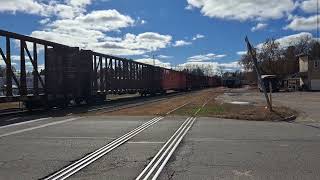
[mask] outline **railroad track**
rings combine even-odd
[[[32,120],[27,117],[32,116],[42,115],[46,114],[48,116],[56,116],[76,114],[82,113],[93,112],[97,111],[110,112],[128,108],[144,105],[144,104],[157,102],[165,100],[174,97],[186,94],[185,92],[174,92],[169,94],[165,95],[149,97],[138,97],[124,98],[105,102],[101,105],[87,106],[82,106],[72,107],[65,109],[44,110],[42,109],[31,111],[20,110],[16,109],[13,111],[0,112],[0,118],[3,120],[0,120],[0,127],[3,126],[16,123],[20,123],[20,122]],[[7,122],[8,118],[15,119],[11,121],[11,120]],[[27,118],[27,119],[18,119],[20,118]],[[190,92],[193,93],[195,92]]]
[[[147,166],[139,175],[136,179],[137,180],[147,180],[151,178],[153,180],[157,179],[157,178],[172,155],[182,140],[194,123],[196,119],[195,117],[188,117],[183,123],[175,132],[165,144],[158,152]]]
[[[13,115],[17,115],[27,112],[26,110],[23,110],[19,108],[13,108],[15,109],[11,109],[1,110],[0,113],[0,117],[4,117]]]
[[[157,153],[154,157],[144,169],[138,176],[135,180],[156,180],[169,160],[171,156],[172,156],[176,149],[195,122],[196,120],[196,116],[201,110],[212,98],[210,98],[210,99],[204,102],[202,106],[198,108],[198,110],[194,113],[192,117],[188,117],[182,124],[169,139],[162,147]]]
[[[53,174],[46,178],[44,179],[47,180],[62,180],[67,178],[71,176],[82,169],[108,153],[126,142],[138,134],[164,118],[164,117],[159,116],[161,117],[156,117],[138,127],[126,134],[120,137],[108,144],[100,148],[84,157],[68,166]]]
[[[116,139],[102,147],[87,155],[73,163],[49,176],[44,178],[46,180],[62,180],[66,179],[97,160],[98,159],[125,143],[135,136],[158,122],[164,118],[163,116],[158,116],[150,120],[131,131]],[[191,102],[188,102],[166,113],[167,115],[185,106]]]
[[[90,153],[82,158],[50,175],[44,178],[44,180],[63,180],[73,175],[94,162],[103,156],[122,145],[137,135],[163,119],[164,119],[164,116],[157,116],[129,132],[116,139],[100,148]],[[192,117],[188,117],[175,132],[158,152],[147,166],[139,175],[136,179],[137,180],[143,179],[144,180],[150,179],[155,180],[159,175],[170,158],[187,133],[196,121],[196,114],[212,99],[209,99],[196,111]],[[168,115],[192,102],[192,100],[166,113]]]

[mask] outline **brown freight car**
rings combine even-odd
[[[165,91],[169,90],[182,91],[186,90],[186,73],[173,70],[163,68],[162,73],[161,89],[165,92]]]
[[[192,75],[187,73],[163,68],[137,62],[123,58],[108,55],[95,52],[88,50],[81,50],[76,47],[71,47],[56,43],[26,36],[6,31],[0,30],[0,37],[4,37],[6,49],[5,53],[0,46],[0,56],[5,60],[6,66],[6,75],[4,81],[5,95],[0,97],[0,102],[23,101],[29,109],[40,107],[60,106],[65,107],[71,102],[78,103],[84,102],[88,103],[105,100],[107,94],[139,93],[143,95],[160,93],[164,93],[168,90],[173,90],[180,91],[203,88],[212,86],[216,83],[212,77]],[[11,60],[12,49],[10,41],[13,39],[20,43],[20,70],[20,77],[13,72]],[[26,60],[26,55],[31,62],[33,67],[32,71],[33,77],[27,77]],[[37,49],[38,46],[43,48],[43,59],[40,59]],[[27,86],[26,79],[32,79],[33,88]],[[39,72],[38,65],[44,63],[43,73]],[[13,87],[17,87],[17,93],[13,92]],[[28,50],[32,48],[33,54]]]

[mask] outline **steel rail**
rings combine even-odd
[[[183,133],[175,144],[174,146],[166,157],[166,158],[162,163],[160,167],[155,174],[152,179],[152,180],[156,180],[159,175],[170,158],[178,146],[181,142],[182,140],[189,130],[193,125],[196,119],[194,116],[193,119],[187,128]]]
[[[174,152],[185,136],[189,130],[193,125],[196,119],[196,117],[195,117],[201,110],[203,108],[207,105],[207,103],[213,99],[213,97],[211,97],[200,106],[197,111],[193,114],[193,116],[186,119],[183,123],[163,146],[145,168],[138,176],[135,180],[139,180],[143,179],[144,180],[148,180],[150,176],[154,173],[151,179],[156,180],[167,163]],[[160,154],[162,156],[159,158]],[[159,166],[157,170],[156,168]],[[159,167],[160,162],[161,164]],[[155,169],[156,171],[154,174]]]
[[[184,128],[186,124],[188,124],[191,118],[187,118],[182,124],[175,132],[170,138],[162,147],[150,162],[147,166],[139,175],[136,179],[136,180],[140,180],[143,176],[149,169],[161,154],[170,143],[175,137],[180,134],[181,130],[182,129]],[[157,165],[158,164],[155,164],[145,177],[145,178],[150,176],[150,175],[154,169]],[[164,155],[166,152],[165,150]]]
[[[135,136],[151,126],[164,118],[164,117],[160,116],[154,118],[143,124],[131,131],[113,141],[98,149],[88,155],[60,170],[47,177],[43,178],[46,180],[63,180],[71,176],[82,169],[108,153],[126,142]],[[167,115],[178,109],[183,107],[190,103],[192,101],[185,103],[170,111],[165,114]]]
[[[111,142],[86,156],[57,172],[46,178],[44,179],[48,180],[65,179],[72,175],[80,170],[93,162],[106,154],[129,140],[144,130],[148,128],[162,119],[164,118],[162,117],[157,117],[143,124],[137,128]]]

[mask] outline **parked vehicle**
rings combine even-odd
[[[235,77],[226,77],[228,78],[224,78],[223,81],[223,86],[230,88],[237,88],[241,87],[241,80],[239,78]]]
[[[280,89],[280,84],[279,80],[276,75],[262,75],[261,78],[263,83],[265,87],[267,92],[270,92],[270,82],[271,84],[272,92],[278,92]],[[261,93],[263,90],[263,89],[260,84],[260,82],[258,86]]]

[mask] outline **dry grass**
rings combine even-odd
[[[176,97],[170,98],[166,100],[153,103],[148,103],[144,105],[130,108],[124,109],[118,111],[110,112],[102,113],[104,112],[97,112],[97,114],[102,115],[109,115],[116,116],[120,115],[121,116],[125,115],[130,116],[141,116],[145,115],[147,116],[160,115],[164,115],[168,112],[186,103],[191,102],[193,102],[191,104],[186,106],[201,106],[204,101],[212,94],[212,92],[218,90],[216,89],[206,89],[208,90],[203,90],[191,93],[188,93],[184,95]]]
[[[15,108],[19,108],[19,102],[10,102],[8,103],[0,103],[0,110],[11,109]]]
[[[214,105],[211,104],[206,106],[200,111],[198,115],[200,116],[209,117],[214,117],[230,119],[250,120],[259,121],[277,121],[288,117],[292,115],[297,115],[297,112],[288,108],[284,107],[274,107],[273,111],[271,112],[266,108],[262,106],[244,105],[223,104],[217,105],[218,104]]]
[[[225,103],[220,103],[215,100],[215,97],[220,93],[214,93],[209,96],[213,97],[207,104],[207,105],[202,108],[196,116],[203,117],[211,117],[231,119],[247,120],[262,121],[274,121],[281,120],[288,117],[293,115],[297,116],[298,113],[295,111],[286,107],[274,107],[272,112],[263,106],[245,105],[240,105]],[[200,108],[199,103],[193,103],[189,105],[174,112],[175,115],[191,116]],[[204,102],[203,98],[201,102]]]
[[[204,103],[208,103],[198,112],[197,116],[202,117],[211,117],[231,119],[251,120],[260,121],[271,121],[280,120],[289,116],[293,115],[297,115],[297,112],[285,107],[275,107],[273,112],[269,112],[264,106],[244,105],[239,105],[224,103],[217,102],[215,98],[225,92],[229,91],[228,89],[220,88],[213,88],[186,94],[181,96],[170,98],[166,100],[153,103],[148,103],[144,105],[120,110],[112,112],[106,112],[100,111],[94,114],[95,115],[122,116],[146,116],[165,115],[169,111],[173,110],[177,107],[189,102],[189,104],[179,109],[172,113],[172,115],[179,116],[191,116],[195,114]]]

